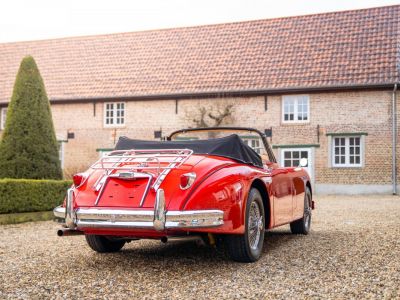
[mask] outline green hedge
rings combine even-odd
[[[0,179],[0,214],[11,213],[45,211],[51,210],[62,203],[66,194],[66,190],[71,186],[72,181],[60,180],[42,180],[20,179]]]

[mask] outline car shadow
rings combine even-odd
[[[238,263],[231,260],[224,249],[205,245],[201,245],[192,241],[175,241],[164,244],[158,241],[132,241],[123,248],[122,251],[115,253],[102,254],[91,252],[92,260],[87,260],[88,266],[94,265],[112,269],[117,265],[123,265],[126,267],[131,267],[137,269],[141,266],[154,268],[156,270],[162,267],[164,271],[170,268],[175,268],[180,265],[193,265],[195,269],[204,268],[213,269],[217,270],[222,264],[226,267],[232,266],[233,269]],[[284,249],[286,243],[294,243],[296,239],[302,238],[300,236],[291,234],[289,230],[282,230],[278,231],[274,230],[266,233],[263,252],[263,256],[267,253],[274,250]]]

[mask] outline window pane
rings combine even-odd
[[[299,159],[297,158],[299,158],[299,154],[301,154],[297,151],[294,151],[293,154],[293,158]]]
[[[306,151],[302,151],[301,154],[301,158],[308,158],[308,152]]]
[[[291,166],[295,167],[299,166],[299,160],[293,160],[293,165]]]
[[[335,137],[333,143],[333,157],[334,164],[341,165],[356,166],[360,166],[361,162],[361,137]]]
[[[285,151],[284,154],[284,158],[286,159],[290,159],[291,157],[291,152],[287,151]]]
[[[284,167],[291,167],[291,160],[284,160]]]

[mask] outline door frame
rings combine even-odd
[[[278,153],[278,162],[279,166],[284,167],[283,163],[284,153],[286,151],[307,151],[309,156],[308,161],[308,166],[309,173],[311,180],[312,185],[314,186],[315,178],[315,147],[308,147],[300,146],[298,147],[295,146],[291,147],[280,147]]]

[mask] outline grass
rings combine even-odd
[[[14,224],[27,222],[52,220],[54,216],[52,211],[41,211],[43,212],[38,212],[18,213],[4,214],[0,214],[0,225],[10,224]]]

